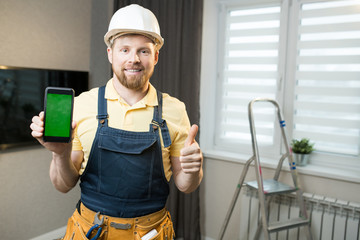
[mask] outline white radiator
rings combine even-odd
[[[321,196],[305,193],[303,194],[311,221],[311,229],[314,240],[360,240],[360,203],[356,203],[329,198]],[[257,228],[260,217],[259,204],[256,191],[244,187],[241,201],[240,226],[240,234],[239,239],[244,240],[249,239],[253,239]],[[291,218],[295,218],[299,216],[299,209],[296,200],[295,195],[290,194],[286,195],[278,195],[274,197],[270,207],[270,220],[285,220]],[[302,228],[295,228],[271,234],[271,239],[282,240],[302,240],[306,238]]]

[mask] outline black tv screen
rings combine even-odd
[[[0,150],[34,144],[38,143],[31,135],[30,125],[33,116],[39,114],[43,109],[44,94],[45,88],[49,86],[58,87],[64,87],[73,88],[76,96],[82,92],[88,90],[88,85],[89,73],[85,71],[62,70],[48,69],[22,68],[16,67],[0,66]]]

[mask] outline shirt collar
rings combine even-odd
[[[149,83],[149,88],[148,92],[145,96],[145,97],[135,104],[134,103],[133,107],[136,106],[140,107],[141,106],[156,106],[158,105],[157,92],[153,85]],[[123,103],[127,105],[127,104],[120,96],[117,92],[113,85],[113,78],[107,82],[106,87],[105,94],[105,98],[109,100],[118,100]]]

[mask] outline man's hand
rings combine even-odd
[[[187,138],[182,149],[181,149],[179,157],[171,157],[173,175],[175,183],[178,189],[183,192],[188,193],[193,192],[199,185],[201,181],[203,176],[203,172],[202,167],[203,157],[202,153],[198,144],[195,140],[198,130],[198,125],[192,125]]]
[[[198,130],[198,126],[194,124],[189,131],[189,133],[184,145],[184,148],[181,149],[180,155],[180,159],[181,167],[184,173],[189,174],[195,174],[200,172],[202,168],[202,164],[203,158],[202,153],[198,144],[195,140]]]
[[[52,152],[52,160],[50,166],[50,177],[51,181],[57,190],[65,193],[72,189],[76,184],[79,178],[79,171],[83,157],[83,151],[72,151],[72,142],[68,143],[54,142],[43,142],[44,124],[44,112],[40,112],[39,116],[34,116],[32,120],[30,127],[32,131],[32,136],[38,140],[45,148]],[[72,122],[72,129],[74,130],[76,126],[76,122]]]
[[[31,133],[34,138],[38,140],[38,142],[50,151],[57,154],[63,154],[66,152],[70,153],[72,147],[71,143],[67,143],[49,142],[44,142],[43,140],[44,126],[44,113],[42,110],[38,116],[34,116],[32,119],[32,123],[31,123],[30,127],[32,131]],[[75,129],[77,123],[73,122],[72,125],[72,129]]]

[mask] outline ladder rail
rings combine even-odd
[[[255,156],[254,160],[255,168],[255,173],[258,185],[258,194],[259,202],[261,203],[265,203],[264,187],[263,182],[262,172],[260,163],[258,147],[256,135],[255,124],[253,110],[253,106],[255,102],[262,101],[271,101],[271,99],[259,98],[252,100],[248,105],[248,113],[250,129],[252,144],[253,155]],[[264,235],[265,240],[270,240],[270,233],[266,230],[268,227],[268,220],[267,222],[268,211],[264,204],[260,204],[260,212],[261,220],[259,226],[259,227],[262,226]]]
[[[268,209],[270,202],[266,201],[264,191],[263,181],[259,154],[257,141],[256,136],[254,116],[253,111],[253,106],[255,102],[267,102],[272,103],[275,107],[277,114],[278,121],[279,121],[282,138],[283,143],[285,148],[285,152],[280,159],[274,176],[274,180],[278,180],[284,161],[287,157],[290,169],[290,170],[294,185],[296,189],[296,194],[299,205],[300,211],[303,218],[308,218],[305,203],[303,199],[303,195],[300,187],[296,167],[288,140],[286,130],[286,124],[279,106],[278,102],[272,99],[268,98],[254,98],[248,105],[248,111],[253,153],[255,157],[254,159],[256,176],[258,184],[258,195],[260,204],[261,218],[262,218],[256,233],[255,237],[258,237],[260,233],[260,227],[264,228],[263,229],[265,240],[270,240],[270,234],[268,222],[268,215],[269,217]],[[308,226],[306,233],[308,239],[313,239],[309,228]]]
[[[269,101],[273,103],[274,104],[276,108],[281,131],[282,135],[283,142],[285,149],[286,153],[282,157],[286,156],[282,161],[286,158],[288,158],[288,161],[295,188],[297,189],[297,193],[296,194],[300,209],[302,216],[303,217],[308,218],[305,203],[303,199],[303,195],[300,184],[298,176],[296,169],[296,165],[293,156],[291,148],[289,145],[289,143],[286,131],[286,124],[281,111],[280,108],[279,104],[274,100],[264,99],[265,101]],[[279,177],[282,165],[281,159],[275,174],[275,177]]]
[[[254,156],[251,157],[251,158],[247,160],[244,167],[238,183],[229,208],[227,213],[218,238],[220,240],[224,239],[223,238],[227,227],[231,216],[238,198],[240,192],[244,182],[246,175],[251,163],[253,162],[254,158]]]
[[[283,145],[284,143],[285,152],[280,159],[276,169],[274,179],[278,180],[282,167],[284,161],[287,157],[289,164],[295,188],[300,188],[296,168],[291,149],[289,145],[286,130],[286,126],[284,118],[279,106],[278,102],[272,99],[268,98],[256,98],[249,102],[248,106],[249,120],[253,149],[253,154],[257,156],[256,158],[260,161],[259,157],[259,153],[257,143],[255,127],[253,112],[253,106],[255,102],[268,102],[272,103],[275,107],[277,113],[278,121],[279,121]]]
[[[286,125],[281,112],[279,104],[275,100],[268,98],[256,98],[249,102],[248,107],[248,113],[252,145],[253,155],[245,164],[227,214],[219,235],[219,240],[223,239],[226,229],[245,179],[248,170],[251,163],[254,162],[254,166],[256,178],[261,219],[259,219],[258,227],[255,235],[255,239],[260,236],[261,228],[263,231],[265,240],[270,240],[270,233],[293,227],[308,225],[305,232],[308,240],[312,240],[312,235],[310,230],[310,226],[303,196],[299,183],[296,168],[291,149],[288,142],[285,127]],[[272,181],[276,184],[277,188],[269,191],[264,191],[264,182],[261,168],[260,159],[256,135],[255,124],[253,110],[253,106],[255,102],[271,102],[275,107],[280,126],[282,141],[285,147],[285,152],[281,157],[279,161]],[[290,192],[295,190],[301,214],[300,219],[297,219],[295,223],[283,223],[279,222],[274,224],[269,224],[269,208],[272,195],[268,195],[267,199],[265,195],[282,191],[288,191],[287,187],[291,187]],[[277,182],[285,159],[288,159],[289,165],[294,187]],[[269,180],[265,180],[267,189],[269,189]],[[252,186],[249,182],[248,186]]]

